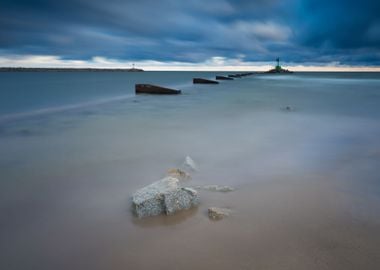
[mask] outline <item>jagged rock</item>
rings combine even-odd
[[[231,211],[230,209],[214,207],[210,207],[209,209],[208,207],[208,215],[210,219],[217,220],[223,219],[225,217],[229,216],[229,215]]]
[[[182,168],[187,171],[199,171],[198,167],[196,163],[194,161],[190,156],[186,156],[184,163],[182,164]]]
[[[176,168],[172,168],[167,171],[167,175],[179,179],[177,180],[184,181],[189,180],[191,179],[191,175],[188,173],[180,169]]]
[[[210,191],[225,192],[230,192],[235,190],[235,188],[228,186],[212,185],[207,185],[203,186],[197,186],[194,188],[199,189]]]
[[[172,177],[166,177],[147,186],[135,192],[132,197],[132,202],[133,208],[137,216],[141,218],[144,217],[158,215],[164,213],[168,215],[183,209],[188,209],[198,204],[199,202],[197,191],[191,188],[184,188],[179,185],[179,179]]]

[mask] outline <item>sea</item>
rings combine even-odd
[[[0,269],[76,270],[165,269],[335,269],[380,269],[380,73],[330,73],[256,74],[213,85],[191,84],[194,77],[214,79],[216,75],[227,75],[233,72],[121,72],[52,71],[48,72],[0,72]],[[186,156],[190,156],[200,168],[184,186],[223,185],[234,187],[235,191],[225,193],[199,190],[200,206],[169,216],[161,216],[138,219],[131,210],[131,196],[136,190],[165,177],[167,170],[180,167]],[[135,95],[135,83],[150,83],[182,90],[182,94],[169,96]],[[208,207],[222,207],[232,210],[228,217],[214,222],[207,217]]]

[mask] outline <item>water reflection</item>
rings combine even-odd
[[[175,215],[162,215],[151,217],[141,218],[137,218],[137,217],[133,215],[131,219],[134,225],[138,226],[142,228],[151,228],[163,226],[171,226],[180,224],[193,217],[197,214],[198,210],[198,207],[194,207],[192,208],[187,210],[183,210],[175,213]]]

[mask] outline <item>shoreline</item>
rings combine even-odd
[[[199,73],[208,72],[218,72],[222,73],[237,72],[253,72],[256,74],[277,74],[275,73],[268,73],[267,71],[257,70],[216,70],[218,69],[212,70],[150,70],[136,71],[132,71],[128,68],[56,68],[52,67],[47,68],[25,67],[0,67],[0,72],[62,72],[126,72],[130,73],[151,72],[201,72]],[[380,70],[354,70],[350,71],[346,70],[324,71],[317,70],[313,71],[309,70],[304,70],[300,71],[298,70],[294,70],[293,73],[323,73],[321,74],[330,73],[343,73],[380,73]]]
[[[0,67],[0,72],[48,72],[52,71],[69,72],[73,72],[71,71],[78,72],[105,72],[103,71],[112,72],[143,72],[145,71],[141,69],[121,68],[38,68],[18,67]]]

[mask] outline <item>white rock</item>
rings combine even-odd
[[[183,169],[184,167],[184,170],[197,171],[199,171],[198,167],[196,163],[194,161],[190,156],[186,156],[185,160],[182,166]]]
[[[172,214],[179,210],[188,209],[198,204],[199,200],[197,192],[193,189],[180,187],[179,180],[173,177],[167,177],[142,188],[135,192],[132,197],[133,208],[137,216],[140,217],[155,216],[163,213],[168,214]]]

